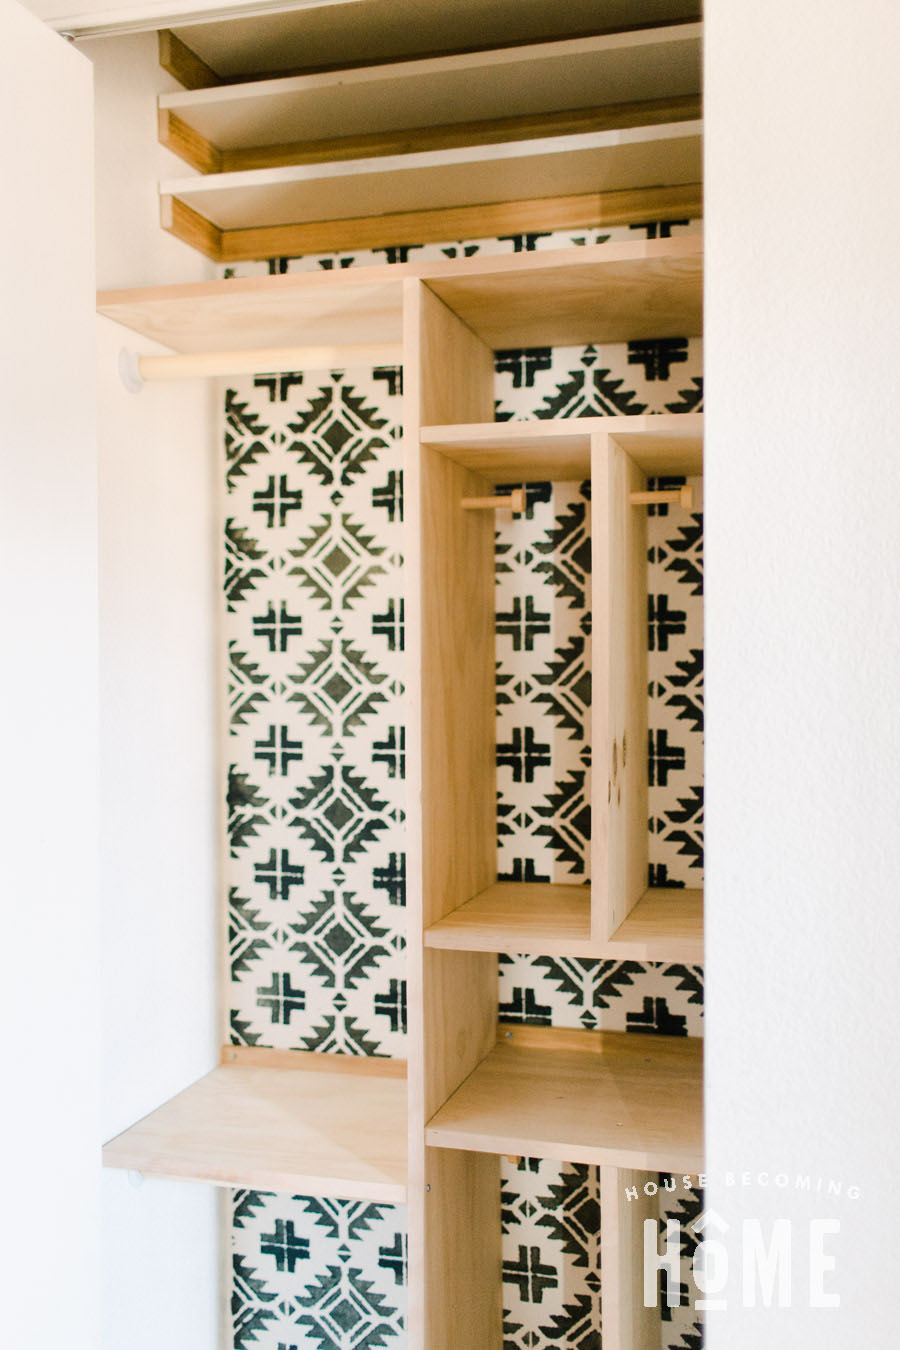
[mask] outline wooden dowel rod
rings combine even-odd
[[[136,362],[138,374],[143,381],[211,377],[244,374],[264,374],[294,371],[339,369],[362,366],[399,365],[402,359],[401,344],[393,342],[324,346],[302,346],[154,356],[138,356]]]
[[[491,509],[495,510],[504,509],[510,510],[514,513],[523,513],[526,509],[526,494],[525,489],[514,489],[509,495],[462,499],[461,504],[464,509]]]
[[[687,509],[691,509],[693,505],[693,488],[690,484],[680,488],[671,490],[638,491],[629,494],[629,501],[633,505],[677,504]]]

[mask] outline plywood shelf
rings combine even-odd
[[[497,882],[426,929],[424,943],[429,948],[459,951],[582,956],[591,959],[614,959],[699,964],[703,962],[703,901],[701,888],[650,888],[611,938],[591,937],[591,894],[589,886],[566,884]]]
[[[407,1105],[405,1063],[394,1061],[226,1046],[223,1064],[106,1144],[103,1150],[104,1166],[137,1170],[146,1175],[271,1191],[405,1203],[407,1192],[406,1161]]]
[[[702,242],[698,236],[681,236],[665,240],[637,241],[522,254],[235,279],[171,286],[100,292],[98,312],[179,352],[297,345],[333,345],[399,341],[402,335],[403,281],[419,277],[491,348],[618,341],[640,337],[693,336],[702,331]]]
[[[504,203],[529,197],[538,182],[542,198],[566,197],[591,192],[611,192],[655,186],[679,186],[699,182],[702,176],[702,124],[696,120],[503,142],[272,167],[170,179],[160,183],[160,197],[178,201],[218,231],[230,232],[402,213]]]
[[[700,23],[511,46],[403,61],[357,66],[165,94],[159,98],[160,111],[177,117],[221,151],[270,145],[275,129],[280,143],[457,122],[461,120],[493,119],[540,111],[567,109],[697,94],[700,87]]]
[[[591,476],[591,436],[599,431],[612,433],[646,474],[699,474],[702,469],[703,414],[642,414],[606,420],[594,417],[422,427],[421,442],[438,450],[458,464],[479,474],[491,482],[584,480]]]
[[[686,1173],[702,1171],[702,1042],[695,1039],[532,1027],[504,1027],[497,1045],[434,1116],[426,1127],[426,1143],[432,1147],[551,1158],[564,1161]]]
[[[683,962],[689,964],[702,964],[704,960],[703,913],[703,888],[658,887],[648,889],[604,946],[605,951],[623,959],[657,962]]]
[[[522,4],[522,0],[454,0],[452,6],[428,7],[427,19],[420,0],[366,0],[365,5],[336,5],[229,16],[178,24],[173,33],[207,68],[194,70],[169,61],[170,72],[189,88],[259,78],[262,73],[315,73],[357,65],[371,65],[374,60],[395,62],[499,46],[596,33],[601,19],[605,29],[619,31],[698,21],[698,4],[675,0],[606,0],[600,13],[595,0],[571,0],[565,7],[555,3]]]
[[[425,946],[438,949],[492,952],[514,954],[546,954],[591,955],[590,889],[585,886],[562,884],[501,882],[493,885],[428,928],[425,933]]]

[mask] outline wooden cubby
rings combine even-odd
[[[701,330],[701,242],[686,237],[540,253],[235,280],[101,295],[100,312],[182,351],[264,347],[296,340],[328,346],[334,367],[359,342],[395,344],[404,369],[408,691],[410,708],[408,888],[408,1077],[383,1061],[321,1065],[317,1056],[226,1049],[223,1066],[107,1146],[107,1164],[213,1182],[408,1202],[409,1219],[409,1350],[500,1350],[501,1318],[499,1157],[507,1153],[589,1163],[603,1168],[604,1343],[608,1350],[649,1350],[651,1322],[635,1301],[640,1225],[620,1201],[624,1178],[638,1170],[702,1171],[701,1046],[697,1040],[541,1027],[498,1027],[498,952],[701,961],[700,892],[647,890],[646,512],[628,499],[655,474],[697,474],[701,466],[702,418],[688,414],[494,424],[494,349],[501,347],[619,341],[634,337],[697,336]],[[462,498],[489,496],[497,483],[589,478],[592,483],[593,633],[593,829],[591,886],[497,884],[496,863],[493,512],[464,509]]]

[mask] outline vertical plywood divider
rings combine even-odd
[[[407,605],[407,681],[411,727],[408,757],[409,842],[407,876],[409,1087],[410,1101],[408,1338],[410,1350],[500,1350],[500,1252],[499,1171],[496,1158],[424,1148],[424,1125],[493,1046],[497,1014],[497,958],[492,954],[424,950],[423,929],[493,882],[496,868],[494,673],[494,523],[492,513],[464,511],[462,497],[489,495],[488,482],[419,443],[421,425],[490,420],[493,412],[493,353],[421,281],[404,282],[404,408]]]
[[[647,888],[648,848],[647,701],[647,509],[630,505],[629,494],[646,488],[645,474],[608,432],[592,436],[593,669],[594,687],[592,727],[593,749],[592,887],[593,937],[602,941],[612,936]]]
[[[602,1279],[601,1294],[603,1350],[658,1350],[660,1342],[660,1320],[658,1307],[644,1307],[643,1288],[643,1237],[645,1220],[657,1221],[657,1202],[655,1197],[648,1197],[643,1188],[649,1176],[645,1173],[604,1166],[601,1170],[601,1256]]]

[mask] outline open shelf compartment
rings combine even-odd
[[[691,414],[526,423],[427,425],[421,431],[420,485],[429,546],[422,552],[426,647],[423,682],[425,758],[445,767],[467,788],[458,803],[438,782],[423,795],[423,828],[427,839],[454,841],[450,852],[437,842],[434,868],[425,874],[426,947],[460,950],[607,956],[640,960],[703,962],[702,893],[698,888],[648,888],[646,639],[647,551],[646,510],[630,502],[631,493],[645,491],[650,474],[697,474],[702,464],[702,416]],[[494,668],[493,513],[464,511],[461,500],[492,493],[496,485],[560,478],[592,478],[593,657],[592,885],[497,881],[492,677]],[[449,674],[457,695],[449,695],[439,670]]]
[[[496,1046],[458,1088],[426,1126],[426,1144],[435,1147],[687,1174],[702,1171],[702,1040],[626,1033],[501,1025]]]
[[[406,1203],[407,1099],[405,1063],[392,1060],[225,1046],[221,1065],[103,1146],[104,1166],[134,1170],[146,1175],[284,1193],[339,1197],[397,1204]]]

